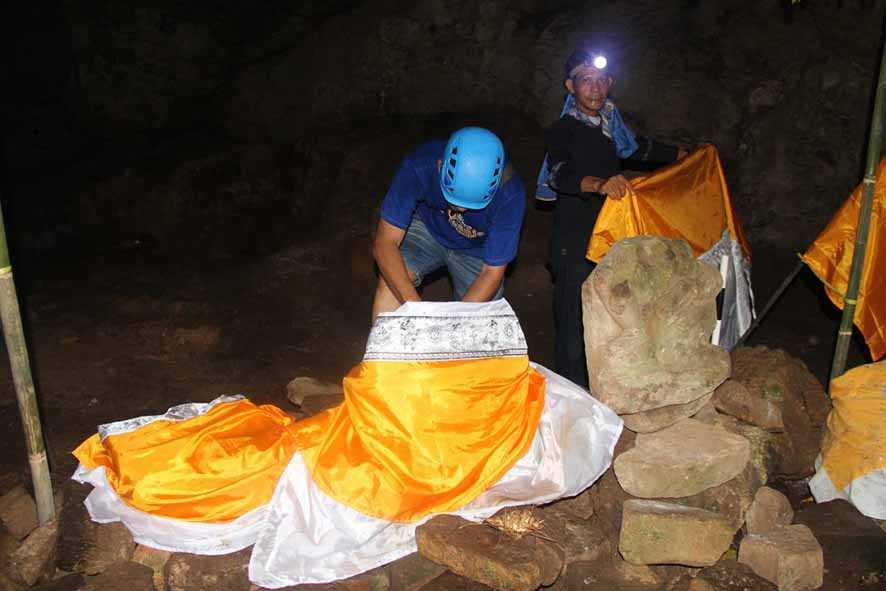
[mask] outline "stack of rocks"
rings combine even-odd
[[[734,554],[733,543],[748,519],[750,525],[738,556],[753,572],[784,589],[813,589],[821,584],[821,549],[806,526],[790,526],[790,517],[773,519],[773,528],[761,526],[763,510],[752,513],[755,506],[763,507],[777,492],[762,487],[773,474],[797,478],[809,475],[818,445],[819,428],[827,413],[827,401],[821,388],[805,367],[785,354],[763,348],[741,349],[732,355],[709,342],[716,320],[715,298],[722,284],[716,268],[697,260],[685,242],[652,237],[636,237],[616,243],[583,286],[585,339],[590,380],[594,395],[621,415],[627,429],[616,452],[612,476],[608,475],[595,487],[597,516],[616,529],[620,558],[634,565],[683,565],[689,567],[709,567]],[[800,563],[808,574],[799,579],[790,577]]]

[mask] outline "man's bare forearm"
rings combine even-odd
[[[503,279],[506,266],[492,267],[484,265],[474,282],[470,286],[463,297],[461,301],[470,302],[483,302],[491,300],[497,291]]]

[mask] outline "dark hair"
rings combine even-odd
[[[607,61],[605,71],[608,75],[612,76],[616,69],[614,62],[614,58],[611,53],[597,46],[584,46],[574,50],[566,61],[564,69],[564,79],[568,79],[573,69],[585,63],[591,63],[596,56],[605,56]]]

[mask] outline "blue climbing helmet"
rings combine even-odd
[[[505,165],[504,147],[500,139],[489,130],[478,127],[465,127],[455,132],[450,136],[444,151],[440,172],[440,185],[442,193],[447,202],[454,206],[469,209],[482,209],[488,205],[500,186]]]

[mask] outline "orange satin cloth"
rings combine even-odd
[[[258,407],[246,399],[217,405],[204,414],[182,421],[157,420],[130,432],[107,436],[103,441],[97,433],[80,445],[73,453],[86,468],[104,466],[107,479],[124,502],[135,508],[154,515],[203,522],[227,522],[267,503],[281,474],[300,442],[297,432],[292,429],[294,420],[278,408],[268,405]]]
[[[429,514],[461,508],[494,484],[526,453],[533,440],[544,405],[544,378],[528,365],[527,356],[469,360],[437,361],[385,361],[365,362],[353,369],[344,380],[345,402],[336,412],[322,445],[302,451],[316,485],[328,495],[362,513],[392,521],[411,522]]]
[[[739,242],[746,257],[750,261],[750,249],[733,209],[730,196],[716,148],[706,144],[679,161],[655,172],[631,180],[634,195],[628,195],[621,200],[607,199],[597,219],[587,252],[587,259],[599,262],[614,243],[621,239],[642,235],[649,235],[686,240],[697,257],[703,254],[721,239],[724,230],[728,228],[730,235]]]
[[[97,434],[80,445],[73,453],[86,468],[105,467],[107,479],[125,503],[150,514],[200,522],[227,522],[269,502],[279,477],[296,451],[301,451],[316,485],[335,500],[364,514],[393,521],[407,522],[466,505],[497,481],[530,449],[544,405],[544,378],[529,366],[527,356],[470,360],[436,361],[365,361],[353,369],[344,380],[345,400],[344,404],[297,423],[275,406],[257,406],[246,400],[219,404],[204,414],[184,421],[157,420],[136,430],[106,437],[102,442]]]
[[[886,165],[886,160],[881,160],[877,173],[877,182],[874,194],[866,253],[853,322],[862,333],[874,360],[880,359],[886,352],[886,251],[886,181],[882,174]],[[863,188],[861,183],[853,192],[801,258],[824,284],[827,295],[834,305],[842,310],[844,294],[847,290],[853,255]]]

